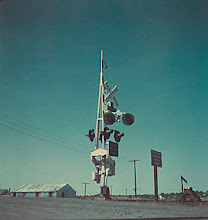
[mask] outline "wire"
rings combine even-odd
[[[6,115],[1,113],[1,116],[5,117],[11,120],[13,120],[19,123],[21,123],[27,126],[35,128],[35,129],[48,134],[51,135],[52,135],[58,138],[59,139],[64,139],[68,141],[72,142],[76,144],[80,144],[65,137],[61,136],[59,136],[53,133],[39,128],[35,126],[28,123],[26,123],[22,121],[12,118]],[[87,147],[89,146],[81,144],[84,146],[88,146]]]
[[[28,131],[30,131],[37,134],[37,135],[41,135],[47,137],[45,138],[55,139],[53,140],[57,141],[57,139],[53,138],[54,137],[49,137],[43,134],[38,133],[38,132],[31,129],[25,128],[12,122],[7,121],[3,119],[4,121],[8,123],[16,126],[20,128],[24,129]],[[79,146],[79,148],[84,149],[86,148],[84,148]],[[62,140],[58,140],[60,142],[60,141],[64,142]],[[68,143],[63,143],[66,144]],[[69,145],[71,145],[70,143]]]
[[[3,118],[1,119],[3,120],[18,127],[26,130],[31,131],[39,135],[42,135],[46,137],[46,138],[50,138],[56,140],[54,141],[59,141],[64,142],[64,144],[69,144],[65,142],[67,141],[63,141],[62,139],[64,139],[68,141],[66,142],[71,142],[70,144],[71,146],[71,143],[75,145],[78,145],[80,148],[86,149],[86,147],[90,147],[89,146],[82,144],[76,142],[71,140],[64,137],[59,137],[59,136],[55,134],[41,129],[29,124],[12,118],[6,115],[2,114],[0,116],[1,118],[2,116],[7,118],[11,120],[18,121],[16,122],[21,123],[27,126],[29,126],[44,133],[47,133],[47,135],[33,130],[29,128],[26,128],[17,124],[13,122],[7,121]],[[83,148],[84,147],[80,147],[81,146],[80,145],[85,147]],[[54,135],[52,136],[49,135]]]
[[[9,129],[13,130],[17,132],[22,133],[24,134],[32,137],[46,142],[51,143],[56,145],[67,149],[72,150],[78,151],[78,149],[74,148],[72,148],[68,146],[58,143],[57,143],[53,141],[48,140],[41,137],[36,136],[32,134],[30,134],[26,132],[19,130],[4,124],[0,123],[1,126],[6,127]],[[87,149],[83,149],[81,150],[86,150],[88,153],[88,150]]]

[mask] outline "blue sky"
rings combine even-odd
[[[128,127],[119,122],[111,126],[126,134],[119,145],[119,156],[116,160],[116,175],[109,178],[109,185],[113,187],[113,194],[124,194],[127,188],[129,194],[134,194],[133,164],[127,160],[140,159],[137,168],[139,193],[153,193],[153,170],[150,159],[151,149],[162,152],[163,168],[158,168],[159,178],[159,192],[180,192],[180,174],[188,180],[188,185],[197,190],[207,190],[208,120],[207,114],[208,110],[207,97],[208,70],[207,39],[208,5],[207,1],[164,1],[88,1],[53,0],[35,1],[14,1],[2,0],[0,4],[0,98],[1,102],[0,115],[0,187],[14,189],[23,184],[69,183],[80,195],[84,193],[84,186],[81,182],[89,182],[87,189],[89,194],[99,193],[99,185],[91,181],[91,172],[95,170],[90,158],[90,153],[94,146],[84,135],[90,129],[95,128],[100,68],[100,50],[104,49],[104,59],[108,66],[103,75],[111,87],[117,84],[119,90],[116,95],[120,110],[132,113],[135,117],[135,123]],[[51,133],[41,132],[38,128]]]

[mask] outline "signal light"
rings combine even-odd
[[[93,141],[95,136],[94,129],[90,129],[92,130],[89,130],[88,134],[85,136],[88,136],[91,141]]]
[[[105,130],[100,133],[100,139],[102,143],[102,136],[104,136],[104,139],[105,141],[110,138],[111,133],[113,133],[113,130],[112,130],[107,127],[106,127],[103,129]]]
[[[107,114],[106,112],[104,116],[104,120],[106,124],[107,125],[112,125],[115,121],[115,115],[113,113],[109,112]]]
[[[126,113],[122,118],[123,123],[126,125],[130,125],[134,123],[134,116],[132,114],[128,113]]]
[[[120,133],[119,131],[115,130],[114,137],[114,138],[116,142],[120,142],[122,136],[123,138],[124,134],[125,133]]]
[[[104,135],[106,139],[109,139],[110,138],[110,134],[113,133],[113,130],[112,130],[107,127],[105,127],[104,130]]]

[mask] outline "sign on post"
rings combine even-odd
[[[109,141],[109,154],[110,156],[114,156],[118,157],[118,144],[114,142]]]
[[[151,151],[151,163],[153,167],[154,165],[154,180],[155,196],[155,200],[158,201],[158,182],[157,167],[161,167],[162,169],[162,159],[161,152],[156,151],[152,150]]]
[[[155,166],[163,168],[162,167],[162,161],[161,152],[156,151],[152,150],[151,151],[151,157],[152,165]]]

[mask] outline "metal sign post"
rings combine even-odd
[[[154,179],[155,193],[155,200],[158,201],[158,184],[157,171],[157,166],[154,166]]]
[[[154,165],[154,182],[155,196],[155,200],[158,201],[158,182],[157,167],[161,167],[162,169],[162,161],[161,152],[156,151],[152,150],[151,151],[151,163],[153,167]]]

